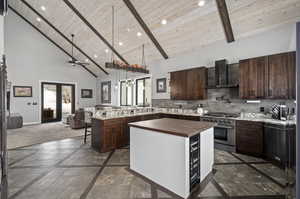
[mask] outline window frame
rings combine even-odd
[[[149,104],[150,105],[146,105],[145,101],[146,97],[146,91],[145,89],[146,79],[150,79],[151,81],[151,77],[142,77],[144,78],[140,78],[136,79],[135,88],[136,86],[136,94],[135,92],[136,96],[136,104],[135,102],[136,106],[146,107],[151,105]],[[141,105],[138,104],[138,81],[139,81],[142,80],[144,88],[143,93],[143,104]]]
[[[126,80],[122,80],[124,81],[120,81],[120,106],[129,106],[133,106],[134,102],[133,104],[133,85],[131,88],[132,91],[131,94],[132,92],[131,96],[132,100],[132,104],[128,104],[128,89],[131,89],[127,87],[126,88],[126,104],[124,104],[126,105],[122,104],[122,84],[125,84],[126,82]]]

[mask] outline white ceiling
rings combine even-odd
[[[225,35],[223,29],[214,0],[206,0],[205,6],[201,7],[198,6],[198,0],[130,0],[170,58],[188,51],[193,51],[211,43],[221,40],[225,40]],[[69,0],[80,12],[110,43],[112,39],[112,6],[114,6],[116,15],[115,30],[115,47],[126,60],[131,64],[141,64],[142,52],[141,44],[145,44],[146,63],[159,59],[164,59],[144,32],[122,0]],[[226,0],[227,5],[235,38],[238,39],[253,33],[259,30],[268,28],[288,22],[296,22],[300,20],[300,0]],[[110,60],[110,54],[104,51],[108,48],[72,11],[62,0],[26,0],[29,4],[39,12],[64,34],[69,37],[71,33],[76,34],[75,43],[92,58],[96,53],[99,57],[93,59],[104,68],[104,63]],[[10,0],[9,4],[22,15],[38,27],[52,39],[69,52],[71,52],[71,45],[66,41],[49,26],[44,21],[38,22],[36,19],[38,16],[19,0]],[[98,75],[103,72],[92,64],[87,67]],[[85,61],[86,57],[76,50],[75,55],[77,59]],[[167,25],[161,25],[161,19],[167,19]],[[137,37],[137,32],[141,32],[143,36]],[[46,11],[41,10],[42,5],[46,7]],[[124,42],[123,46],[118,45],[119,41]]]

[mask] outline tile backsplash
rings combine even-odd
[[[152,107],[160,107],[177,108],[181,106],[186,109],[196,109],[199,104],[203,104],[203,108],[211,112],[234,112],[232,113],[249,112],[256,113],[260,112],[260,107],[265,107],[265,112],[269,112],[270,109],[273,104],[277,104],[284,103],[290,108],[296,108],[295,100],[260,100],[260,103],[246,103],[246,100],[242,100],[238,98],[238,88],[224,88],[220,89],[208,89],[208,100],[186,101],[181,100],[159,99],[152,99]]]

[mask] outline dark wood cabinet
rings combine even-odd
[[[291,52],[289,53],[284,53],[280,54],[272,55],[268,57],[269,61],[268,70],[269,77],[268,92],[267,98],[280,99],[295,99],[295,95],[296,91],[295,87],[296,85],[295,77],[296,63],[295,52]]]
[[[171,75],[171,79],[170,83],[171,89],[171,98],[172,100],[176,100],[185,99],[186,98],[187,76],[187,72],[185,71],[179,71],[175,72],[172,72]]]
[[[243,60],[240,61],[239,89],[240,98],[245,99],[295,99],[296,91],[296,80],[295,76],[296,64],[296,59],[295,52],[287,52],[289,53],[284,53],[273,55]]]
[[[171,89],[171,99],[176,100],[199,100],[206,99],[207,97],[207,68],[203,67],[199,67],[201,68],[195,68],[187,70],[172,72],[171,73],[171,79],[170,83]]]
[[[252,155],[258,156],[262,156],[263,154],[263,124],[262,122],[244,121],[238,120],[236,123],[236,144],[237,152]]]
[[[264,98],[266,95],[266,87],[268,82],[267,75],[268,58],[266,57],[261,57],[257,58],[249,59],[245,60],[241,60],[239,65],[240,69],[240,73],[239,88],[240,98],[247,99],[251,99]]]
[[[106,152],[125,146],[129,143],[129,138],[126,130],[124,127],[124,119],[122,118],[117,118],[119,119],[115,119],[103,120],[93,119],[92,132],[92,147],[97,149],[101,152]]]

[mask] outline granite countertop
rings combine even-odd
[[[192,116],[201,117],[201,115],[196,113],[192,113],[170,112],[159,111],[155,111],[153,112],[146,112],[140,113],[128,114],[113,116],[95,116],[94,118],[96,119],[105,120],[121,118],[130,117],[141,116],[145,115],[162,114],[180,115],[185,116]],[[292,120],[284,121],[274,119],[265,117],[261,117],[259,116],[257,117],[245,117],[231,118],[229,119],[248,121],[254,121],[268,123],[282,125],[296,125],[296,120]]]
[[[159,111],[155,112],[148,112],[140,113],[128,114],[113,116],[96,116],[92,118],[103,120],[115,119],[120,118],[131,117],[147,115],[160,114],[167,114],[176,115],[189,116],[193,116],[200,117],[200,114],[192,113],[182,113],[176,112],[178,113],[170,112],[166,112]]]
[[[155,131],[168,134],[177,135],[175,136],[189,137],[193,136],[215,126],[216,124],[211,122],[197,121],[183,120],[167,118],[162,118],[164,119],[159,119],[143,121],[131,123],[129,123],[129,126],[139,128]]]
[[[237,120],[250,121],[254,121],[268,123],[282,125],[296,125],[296,121],[294,120],[290,120],[284,121],[268,118],[262,118],[256,117],[258,118],[246,117],[240,117],[238,118],[234,118]]]

